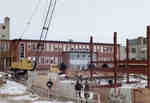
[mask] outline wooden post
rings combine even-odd
[[[114,32],[114,87],[116,87],[117,83],[117,65],[118,67],[117,62],[117,32]]]
[[[147,26],[147,66],[148,64],[147,73],[147,77],[148,81],[147,84],[148,82],[147,87],[150,88],[150,26]]]

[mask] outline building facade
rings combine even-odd
[[[73,69],[71,68],[87,69],[87,66],[90,62],[90,43],[86,42],[81,42],[63,41],[43,41],[44,43],[44,45],[40,46],[40,48],[38,49],[37,50],[37,45],[38,45],[40,41],[38,40],[12,40],[6,41],[2,40],[0,43],[0,44],[2,47],[0,48],[2,51],[6,50],[8,54],[7,55],[12,57],[17,61],[19,61],[21,59],[31,57],[29,58],[39,57],[38,66],[38,68],[43,69],[49,69],[51,64],[61,64],[63,61],[66,65],[67,63],[67,67]],[[113,59],[113,44],[95,43],[94,44],[94,53],[93,60],[96,61],[112,61]],[[118,59],[120,59],[120,47],[118,44]],[[39,53],[38,54],[38,50],[41,49],[43,51]],[[6,46],[2,46],[2,42],[4,45],[4,42]]]
[[[129,59],[143,60],[147,59],[147,41],[145,37],[140,37],[133,39],[129,40]]]
[[[9,23],[10,25],[9,21],[10,23],[10,20],[7,16],[6,18],[5,16],[4,21],[3,23],[0,23],[0,40],[9,40],[10,36]]]
[[[124,46],[120,46],[120,60],[126,60],[126,47]]]

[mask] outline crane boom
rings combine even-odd
[[[37,62],[39,61],[39,57],[41,53],[44,49],[44,41],[45,41],[50,27],[52,20],[53,15],[55,10],[56,4],[56,0],[50,0],[46,15],[42,29],[39,42],[38,42],[37,46],[37,50],[38,56],[36,58],[35,62],[33,66],[33,70],[35,70],[37,66]]]

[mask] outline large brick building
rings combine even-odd
[[[47,69],[50,68],[50,64],[59,64],[63,62],[67,64],[68,68],[76,68],[85,69],[87,68],[87,64],[89,64],[90,60],[90,43],[88,42],[82,42],[64,41],[44,41],[44,45],[39,49],[43,49],[41,53],[37,53],[37,46],[39,42],[39,40],[1,40],[0,43],[0,54],[1,58],[5,59],[3,64],[10,64],[10,59],[17,60],[17,61],[23,58],[26,58],[31,57],[31,58],[39,56],[38,67],[39,68],[43,69]],[[93,60],[96,61],[112,61],[113,59],[113,44],[95,43],[94,44],[94,53]],[[120,49],[118,44],[118,60],[120,57]]]

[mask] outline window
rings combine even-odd
[[[49,64],[49,57],[45,57],[45,64]]]
[[[20,58],[24,58],[24,44],[22,42],[20,45]]]
[[[94,46],[94,52],[96,52],[96,46]]]
[[[103,48],[104,52],[108,52],[108,48],[106,47]]]
[[[102,45],[100,49],[101,51],[103,54],[103,47]]]
[[[78,60],[80,57],[80,55],[78,53],[77,56]]]
[[[136,48],[131,48],[131,52],[134,53],[136,53]]]
[[[76,45],[75,48],[78,49],[78,45]]]
[[[51,51],[51,45],[49,45],[49,51]]]
[[[2,35],[2,38],[7,37],[4,35]]]
[[[28,43],[28,48],[31,48],[31,43],[32,42]]]
[[[148,43],[147,42],[146,38],[144,38],[143,41],[144,44]]]
[[[41,56],[40,60],[41,58],[41,62],[39,63],[44,64],[44,56]]]
[[[85,58],[85,54],[84,55],[83,53],[82,58]]]

